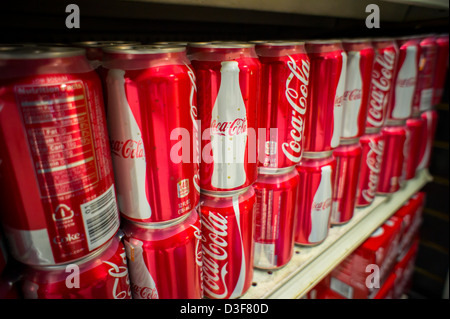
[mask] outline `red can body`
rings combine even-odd
[[[356,207],[361,207],[370,205],[376,196],[380,175],[385,143],[384,136],[379,132],[377,133],[365,134],[360,139],[360,144],[362,149],[361,162],[356,199]]]
[[[253,184],[257,177],[257,108],[259,104],[260,74],[261,65],[255,52],[254,45],[247,43],[218,43],[198,44],[190,44],[188,50],[190,59],[194,68],[197,81],[198,95],[198,113],[202,129],[201,149],[202,159],[200,166],[200,188],[209,191],[230,191],[244,188]]]
[[[353,216],[355,207],[359,176],[361,164],[362,149],[358,139],[353,140],[348,140],[333,151],[333,155],[336,159],[336,171],[334,183],[334,188],[331,218],[331,224],[337,225],[349,222]]]
[[[384,123],[389,103],[391,103],[392,93],[394,89],[394,83],[399,51],[398,47],[394,40],[390,39],[375,39],[371,42],[375,50],[375,58],[372,73],[371,84],[372,82],[369,98],[368,110],[366,126],[366,132],[379,131]]]
[[[414,178],[416,175],[416,171],[419,163],[420,157],[421,146],[423,137],[426,136],[425,131],[425,120],[420,117],[415,118],[411,118],[406,121],[406,126],[408,143],[408,147],[407,152],[405,158],[404,167],[404,171],[405,179],[408,180]]]
[[[420,152],[419,156],[419,160],[417,168],[419,170],[429,167],[430,160],[432,152],[433,145],[433,141],[435,136],[437,125],[438,118],[438,114],[436,110],[432,110],[421,113],[421,118],[424,119],[424,131],[423,129],[424,134],[421,139]]]
[[[336,159],[332,156],[332,152],[326,152],[324,158],[310,158],[304,157],[296,168],[299,174],[299,185],[297,201],[296,224],[295,229],[294,240],[296,244],[305,245],[315,245],[320,243],[327,237],[330,223],[333,189],[333,182],[335,178],[336,170]]]
[[[449,34],[441,35],[436,37],[437,52],[435,69],[433,85],[434,85],[433,97],[433,101],[432,105],[436,105],[441,102],[442,96],[444,89],[446,77],[448,69],[449,61]]]
[[[394,82],[395,86],[392,92],[392,103],[390,103],[387,112],[387,120],[405,120],[412,115],[413,102],[414,94],[418,77],[418,71],[420,59],[420,47],[418,39],[408,37],[410,38],[397,39],[397,44],[399,48],[399,58]]]
[[[119,46],[105,48],[104,67],[106,71],[104,80],[107,99],[107,118],[120,212],[123,217],[138,222],[161,222],[177,218],[186,214],[197,206],[199,199],[199,189],[197,151],[197,120],[195,76],[185,53],[185,48],[179,46],[163,48],[148,46]]]
[[[308,95],[308,104],[304,132],[304,152],[321,152],[331,150],[339,145],[339,140],[341,135],[342,127],[343,100],[345,89],[345,83],[347,63],[347,55],[343,49],[340,41],[331,40],[327,41],[316,41],[306,42],[306,48],[311,64],[311,78]]]
[[[114,187],[114,179],[104,111],[101,84],[98,76],[89,65],[81,49],[63,47],[59,48],[33,47],[3,51],[0,55],[1,66],[0,85],[0,103],[3,107],[0,113],[0,157],[2,161],[0,168],[0,186],[1,218],[11,254],[19,261],[32,265],[51,265],[67,262],[81,258],[100,247],[111,239],[119,228],[119,218]]]
[[[343,111],[341,139],[351,139],[360,137],[364,134],[365,130],[367,114],[367,109],[371,84],[371,77],[374,59],[374,50],[369,40],[343,40],[343,47],[347,54],[347,65],[345,91],[343,101]]]
[[[262,132],[258,132],[259,166],[271,168],[283,168],[295,166],[300,161],[303,151],[303,143],[305,116],[307,106],[310,65],[309,60],[302,42],[281,42],[257,43],[255,48],[261,63],[261,99],[259,113],[259,130],[264,129]]]
[[[180,220],[161,223],[137,223],[125,221],[123,227],[125,245],[129,268],[133,299],[197,299],[202,298],[202,264],[200,219],[195,208],[187,215],[183,216]]]
[[[388,127],[383,127],[382,132],[385,141],[385,145],[377,193],[382,194],[387,194],[395,192],[400,189],[400,184],[402,179],[404,156],[404,152],[406,137],[406,130],[404,126],[390,126]]]
[[[220,197],[216,194],[201,194],[202,243],[203,261],[203,284],[205,297],[216,299],[227,299],[240,297],[250,288],[253,276],[253,265],[255,212],[255,192],[252,186],[231,195],[224,195]]]
[[[273,269],[281,267],[288,263],[292,257],[294,245],[294,225],[296,211],[299,176],[294,166],[283,170],[260,169],[259,175],[257,180],[253,185],[256,195],[254,250],[254,266],[258,268],[269,269]]]
[[[108,244],[86,257],[74,263],[55,266],[49,266],[36,268],[32,267],[27,267],[23,272],[22,291],[24,298],[29,299],[130,299],[131,295],[126,256],[124,246],[119,236],[115,236]]]
[[[434,85],[434,81],[437,58],[437,48],[435,36],[432,35],[419,38],[420,42],[421,53],[419,67],[418,79],[413,102],[413,113],[423,112],[431,109],[433,105]]]

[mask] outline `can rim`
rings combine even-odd
[[[306,40],[305,42],[308,44],[341,44],[343,41],[340,39],[332,38],[334,39],[322,39]]]
[[[371,38],[371,42],[385,42],[394,41],[397,39],[394,37],[373,37],[375,38]]]
[[[327,151],[317,152],[303,152],[303,156],[304,158],[313,159],[317,159],[326,158],[332,156],[333,151],[331,150]]]
[[[367,37],[362,37],[364,38],[344,38],[341,40],[343,44],[344,43],[370,43],[371,41],[371,39]]]
[[[99,41],[92,40],[88,41],[84,41],[74,42],[70,44],[78,47],[91,48],[102,48],[106,46],[117,45],[137,45],[141,43],[137,41],[124,41],[120,40],[114,41],[116,40],[107,41],[109,40],[105,40]]]
[[[210,191],[202,189],[200,189],[200,194],[203,194],[208,196],[217,197],[228,197],[242,194],[249,190],[251,187],[252,186],[248,186],[246,187],[241,189],[228,191]]]
[[[192,42],[188,43],[188,46],[193,47],[210,48],[225,49],[229,49],[250,48],[254,48],[255,44],[249,42],[239,41],[211,41],[209,42]]]
[[[258,174],[275,175],[282,174],[290,172],[294,170],[296,166],[289,166],[291,167],[279,168],[261,167],[258,168]]]
[[[406,124],[406,119],[386,119],[384,126],[402,126]]]
[[[0,47],[0,59],[32,60],[32,59],[61,58],[65,57],[84,56],[85,54],[85,49],[81,48],[72,47],[64,46],[66,47],[58,46],[35,46],[13,47]]]
[[[126,222],[130,224],[134,224],[140,227],[147,229],[162,229],[174,226],[180,223],[181,223],[189,217],[195,211],[196,213],[196,207],[189,212],[188,213],[171,220],[159,222],[141,222],[130,220],[126,220]]]
[[[148,54],[171,53],[182,52],[186,51],[185,46],[179,45],[158,45],[154,44],[146,45],[139,44],[137,45],[115,45],[103,47],[102,51],[106,53],[129,54],[137,54],[135,55],[143,54],[141,55]]]
[[[359,137],[355,137],[357,138],[343,139],[341,137],[340,141],[340,145],[350,145],[358,143],[360,139]]]
[[[299,40],[252,40],[254,41],[249,41],[249,43],[262,46],[266,45],[269,46],[285,46],[304,45],[305,43],[305,41]]]
[[[382,127],[366,127],[365,132],[365,134],[370,134],[379,133],[381,131]]]

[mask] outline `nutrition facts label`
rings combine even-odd
[[[80,80],[58,84],[44,85],[27,85],[15,87],[16,100],[21,109],[24,123],[35,167],[35,170],[39,183],[41,197],[58,196],[71,193],[90,186],[98,181],[98,177],[90,122],[89,111],[86,101],[84,85]]]

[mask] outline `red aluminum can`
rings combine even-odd
[[[444,89],[449,63],[449,35],[447,34],[436,36],[437,53],[436,58],[436,64],[433,84],[434,82],[433,100],[432,105],[436,105],[441,102],[442,96]]]
[[[331,225],[337,225],[349,222],[353,216],[356,201],[356,197],[358,185],[358,180],[360,172],[362,153],[362,149],[358,138],[351,140],[345,140],[341,141],[341,145],[333,151],[333,155],[336,159],[336,172],[334,182],[334,187],[331,217]]]
[[[397,39],[397,44],[399,48],[399,58],[397,68],[396,77],[394,81],[395,87],[392,92],[392,101],[389,105],[386,118],[389,120],[405,120],[412,116],[412,108],[415,89],[418,77],[418,71],[420,55],[420,48],[419,41],[415,38],[408,37]]]
[[[299,177],[297,170],[293,167],[280,169],[260,168],[258,178],[253,186],[256,194],[256,198],[254,248],[254,266],[258,268],[269,269],[274,269],[279,268],[287,264],[292,257],[294,245],[294,225],[297,201],[297,196]]]
[[[255,48],[261,63],[261,99],[259,111],[259,124],[258,129],[263,131],[258,132],[259,158],[259,166],[271,168],[283,168],[295,166],[300,161],[303,151],[303,143],[305,116],[307,106],[310,65],[303,42],[269,41],[256,44]]]
[[[310,73],[311,77],[308,94],[308,103],[304,131],[304,152],[322,152],[331,150],[339,145],[342,128],[343,99],[345,90],[345,85],[347,62],[347,55],[342,46],[341,42],[337,40],[318,40],[314,41],[306,42],[306,49],[310,59],[311,67]]]
[[[406,120],[406,126],[407,136],[408,148],[405,155],[404,170],[404,176],[406,180],[411,179],[415,177],[417,168],[419,163],[420,157],[421,146],[423,137],[426,136],[425,131],[425,120],[421,117],[417,117]]]
[[[197,299],[202,298],[202,263],[201,240],[201,228],[200,219],[195,208],[190,213],[175,221],[156,223],[137,223],[126,220],[123,224],[124,240],[127,255],[133,299]]]
[[[21,284],[21,288],[24,298],[29,299],[131,299],[131,293],[125,249],[121,240],[121,236],[117,235],[105,246],[82,259],[74,263],[58,265],[57,266],[27,267],[23,270],[23,279]]]
[[[431,109],[433,105],[434,85],[433,81],[434,81],[437,58],[437,47],[435,35],[430,35],[428,36],[419,37],[420,43],[421,53],[419,65],[418,79],[413,102],[413,113],[423,112]]]
[[[396,69],[398,61],[399,50],[395,40],[388,38],[382,39],[373,39],[372,44],[375,50],[375,58],[372,72],[371,83],[372,83],[369,98],[368,110],[366,126],[366,132],[372,132],[380,130],[385,121],[388,105],[391,101],[392,93],[394,89],[394,83]]]
[[[430,167],[429,166],[433,145],[433,143],[436,131],[438,118],[438,114],[436,110],[429,110],[431,111],[426,111],[421,114],[421,118],[425,120],[424,125],[424,135],[422,136],[421,143],[420,147],[419,160],[417,168],[419,170]]]
[[[50,265],[64,263],[84,257],[109,241],[119,229],[119,218],[114,187],[114,180],[103,103],[101,83],[98,76],[89,64],[82,49],[62,47],[32,47],[0,50],[0,103],[3,107],[0,113],[0,157],[2,161],[0,168],[0,201],[3,206],[0,213],[4,231],[11,253],[15,259],[29,265]]]
[[[343,101],[343,114],[341,139],[352,139],[360,137],[364,134],[365,130],[370,87],[371,85],[371,76],[374,58],[374,50],[369,40],[361,39],[343,40],[343,47],[347,54],[347,65],[345,91]]]
[[[250,288],[253,276],[253,266],[255,215],[255,204],[256,198],[254,189],[251,187],[235,192],[231,195],[220,193],[201,193],[201,201],[202,241],[203,263],[203,285],[205,297],[215,299],[228,299],[240,297]]]
[[[383,127],[382,132],[385,142],[384,152],[382,160],[379,182],[377,190],[377,194],[389,194],[395,192],[400,189],[400,184],[402,180],[404,157],[404,152],[406,137],[406,130],[403,124],[400,126],[389,126]]]
[[[330,151],[321,153],[312,153],[307,156],[318,156],[315,158],[309,158],[304,156],[300,163],[296,167],[300,177],[299,181],[297,201],[296,223],[294,234],[294,240],[296,244],[305,245],[315,245],[324,241],[328,234],[330,223],[333,189],[333,182],[335,178],[336,170],[336,160]]]
[[[198,128],[197,117],[195,76],[185,52],[185,48],[180,46],[112,46],[104,49],[104,66],[106,70],[104,81],[107,93],[107,117],[120,211],[122,216],[135,222],[160,222],[178,218],[188,213],[197,206],[199,199],[197,136]]]
[[[361,166],[359,175],[356,199],[356,207],[362,207],[370,205],[376,196],[380,175],[385,143],[384,136],[380,132],[376,133],[364,134],[360,139],[361,149],[362,147],[361,162]]]
[[[240,42],[216,42],[212,43],[190,43],[188,49],[190,58],[196,74],[198,93],[198,112],[203,131],[201,140],[202,160],[200,167],[200,189],[210,191],[228,191],[240,189],[247,187],[254,183],[257,177],[257,139],[256,135],[257,117],[257,109],[259,105],[260,73],[261,66],[255,51],[253,44]]]

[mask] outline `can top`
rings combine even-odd
[[[333,152],[332,150],[328,150],[330,151],[314,152],[303,152],[303,157],[309,159],[315,159],[326,158],[331,156]]]
[[[157,54],[164,53],[183,52],[186,50],[184,46],[180,45],[164,45],[160,44],[158,45],[154,44],[150,45],[143,45],[140,44],[136,45],[116,45],[104,47],[103,50],[105,53],[126,54]]]
[[[228,191],[210,191],[202,189],[201,189],[200,193],[203,195],[214,197],[221,197],[221,198],[234,196],[235,195],[242,194],[249,190],[251,186],[250,186],[240,189]]]
[[[358,136],[357,138],[345,139],[340,139],[340,145],[350,145],[358,143],[360,138]]]
[[[320,39],[306,40],[306,43],[311,44],[327,44],[342,43],[342,40],[334,38],[332,39]]]
[[[246,42],[240,41],[213,41],[209,42],[192,42],[188,43],[188,46],[194,47],[207,48],[221,48],[225,49],[242,48],[251,48],[255,46],[253,43]]]
[[[404,126],[406,123],[406,119],[395,119],[397,120],[391,119],[386,119],[384,126]]]
[[[274,175],[278,174],[282,174],[287,173],[295,169],[295,166],[290,166],[292,167],[278,168],[258,167],[258,173],[261,174]]]
[[[72,45],[77,47],[92,48],[101,48],[106,46],[119,45],[136,45],[140,44],[140,42],[132,41],[116,41],[110,40],[112,41],[106,40],[108,41],[86,41],[76,42],[72,43]]]
[[[0,48],[0,59],[7,59],[28,60],[37,59],[58,58],[80,56],[85,56],[85,50],[81,48],[67,47],[61,47],[39,46],[5,46]]]
[[[305,41],[299,40],[255,40],[253,41],[249,41],[249,42],[258,46],[291,46],[304,45],[305,43]]]
[[[397,39],[394,37],[375,37],[370,39],[372,40],[370,41],[375,42],[389,42],[394,41]]]
[[[373,41],[369,38],[344,38],[340,41],[343,43],[365,43]]]
[[[165,221],[159,222],[140,222],[128,220],[125,221],[128,223],[133,224],[146,229],[161,229],[166,228],[177,225],[185,220],[195,212],[196,214],[196,210],[195,208],[188,213],[181,216],[177,218]]]
[[[187,46],[188,44],[188,42],[186,41],[158,41],[160,42],[155,42],[151,44],[158,45],[178,45]]]

